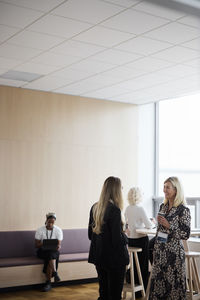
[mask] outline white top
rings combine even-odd
[[[142,207],[138,205],[130,205],[126,208],[125,213],[125,217],[127,225],[128,223],[130,234],[127,236],[130,238],[140,238],[146,236],[146,234],[137,233],[136,230],[136,229],[147,228],[152,228],[153,226],[153,225],[148,218],[143,207]]]
[[[47,231],[46,226],[43,226],[38,229],[35,234],[35,239],[42,241],[44,240],[42,239],[51,239],[49,238],[54,239],[63,240],[63,235],[62,228],[61,230],[58,226],[54,225],[53,228],[53,232],[52,230],[48,230]]]

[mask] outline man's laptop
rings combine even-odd
[[[58,239],[43,239],[43,242],[42,249],[46,251],[56,251],[58,246]]]

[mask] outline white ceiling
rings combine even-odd
[[[141,0],[7,0],[0,0],[0,80],[0,85],[6,85],[31,89],[61,93],[138,104],[142,104],[169,98],[200,92],[200,20],[194,15],[187,13],[183,10],[174,8],[174,6],[163,6],[163,0],[157,1]],[[30,82],[22,80],[13,80],[1,77],[7,71],[16,71],[39,74],[40,78]]]

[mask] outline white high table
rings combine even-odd
[[[141,234],[148,235],[155,235],[156,233],[156,228],[151,229],[143,228],[141,229],[136,229],[136,232]],[[200,228],[196,229],[191,230],[190,237],[196,237],[200,236]]]

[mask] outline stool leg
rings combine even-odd
[[[187,258],[188,262],[188,269],[189,283],[189,295],[191,300],[193,300],[193,291],[192,276],[192,268],[191,261],[190,257]]]
[[[122,299],[126,299],[126,291],[123,291],[123,294]]]
[[[200,280],[197,267],[195,258],[193,256],[192,260],[193,262],[193,266],[194,270],[193,268],[194,273],[196,288],[197,293],[200,293]]]
[[[146,296],[145,294],[144,300],[148,300],[149,299],[149,295],[151,282],[152,274],[152,269],[149,277],[148,282],[148,283],[146,291]],[[153,270],[153,265],[152,268]]]
[[[135,300],[135,284],[134,271],[133,256],[131,252],[130,254],[130,274],[131,282],[132,296],[132,300]]]
[[[142,291],[141,289],[142,295],[142,297],[145,297],[145,293],[144,289],[143,280],[142,278],[141,271],[138,258],[137,252],[134,252],[134,254],[136,265],[138,275],[139,281],[139,283],[142,287]]]

